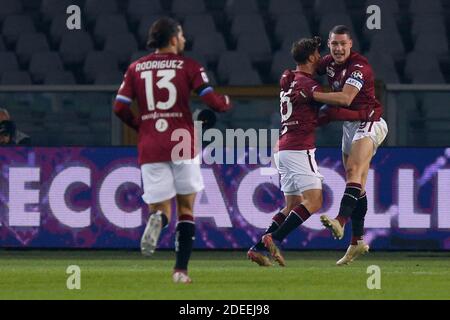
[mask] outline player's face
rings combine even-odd
[[[177,42],[176,46],[177,48],[177,52],[178,54],[182,54],[184,51],[186,41],[184,36],[183,31],[181,27],[179,27],[179,31],[176,38],[177,39],[176,43]]]
[[[321,57],[321,55],[318,49],[317,48],[313,56],[312,57],[313,60],[312,61],[315,68],[317,67],[320,61]]]
[[[352,46],[352,41],[350,37],[346,34],[336,34],[332,33],[329,38],[328,45],[330,49],[330,52],[333,58],[336,63],[341,64],[347,60],[350,55]]]

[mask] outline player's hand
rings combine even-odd
[[[206,130],[211,128],[215,125],[217,118],[216,120],[216,116],[214,112],[208,109],[204,109],[199,112],[196,118],[197,121],[201,121],[203,124],[203,126]]]

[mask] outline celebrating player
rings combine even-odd
[[[286,207],[274,216],[271,226],[267,229],[261,240],[248,251],[247,257],[261,266],[268,266],[272,265],[265,249],[269,249],[271,256],[282,266],[286,265],[284,259],[275,241],[282,241],[286,236],[309,218],[313,213],[318,211],[322,205],[322,184],[323,176],[319,173],[315,159],[315,129],[322,121],[352,119],[365,119],[366,113],[360,113],[356,111],[328,111],[325,118],[319,118],[319,104],[315,103],[305,92],[322,91],[321,87],[313,78],[320,59],[320,54],[318,50],[320,46],[320,38],[302,39],[294,43],[291,52],[297,66],[296,70],[288,70],[284,72],[280,80],[280,107],[282,127],[279,143],[279,150],[275,155],[276,164],[281,177],[281,189],[285,195]]]
[[[223,112],[231,108],[229,97],[216,94],[210,85],[204,69],[197,62],[182,55],[186,43],[180,24],[171,18],[160,18],[150,27],[148,47],[157,48],[155,52],[138,60],[130,65],[125,75],[114,104],[114,112],[124,123],[139,132],[138,151],[144,190],[143,199],[149,206],[151,214],[141,240],[141,250],[144,255],[153,255],[162,228],[168,225],[171,217],[171,199],[176,197],[178,221],[176,228],[176,262],[173,274],[173,282],[191,283],[187,271],[195,233],[195,227],[193,215],[193,207],[196,193],[204,188],[194,136],[194,126],[189,105],[190,94],[193,89],[201,98],[203,102],[216,111]],[[174,132],[186,132],[189,140],[190,151],[174,152],[179,141],[179,137],[174,138]],[[139,107],[139,118],[135,117],[130,109],[130,105],[135,99]]]
[[[368,252],[369,248],[363,239],[364,229],[364,220],[367,210],[367,197],[364,191],[371,160],[377,149],[385,139],[388,131],[387,124],[381,117],[383,109],[379,101],[375,98],[374,75],[371,67],[367,59],[358,53],[352,51],[352,39],[350,31],[346,26],[335,26],[330,32],[328,44],[331,53],[321,60],[318,70],[319,74],[327,74],[329,83],[334,92],[330,93],[315,91],[311,93],[316,101],[332,105],[344,106],[354,110],[366,110],[372,117],[367,121],[349,121],[344,123],[342,143],[343,161],[346,172],[346,188],[341,203],[339,213],[335,219],[331,219],[324,214],[321,218],[322,224],[331,230],[334,237],[339,239],[343,237],[345,224],[352,219],[352,239],[345,256],[336,263],[340,265],[345,265],[352,261],[360,255]]]

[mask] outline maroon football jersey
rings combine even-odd
[[[136,100],[139,108],[140,120],[138,142],[139,164],[172,161],[172,151],[176,145],[180,146],[180,142],[191,146],[190,154],[176,154],[184,159],[190,159],[196,156],[193,120],[189,105],[189,99],[192,91],[208,84],[208,79],[202,66],[192,59],[172,53],[153,53],[136,61],[129,66],[117,96],[117,100],[126,103]],[[185,129],[189,134],[190,141],[180,139],[176,131],[174,137],[176,141],[172,141],[172,134],[176,129]]]
[[[281,84],[280,101],[281,123],[282,126],[280,135],[279,146],[279,150],[306,150],[315,148],[315,130],[318,125],[318,112],[321,105],[313,101],[307,102],[304,98],[302,91],[304,89],[311,91],[322,91],[318,82],[314,80],[310,74],[305,73],[298,71],[285,72],[280,80]]]
[[[359,109],[363,109],[368,107],[377,108],[382,108],[380,102],[376,99],[375,94],[374,73],[367,59],[357,52],[352,52],[346,62],[342,64],[336,64],[330,54],[321,59],[317,72],[319,75],[327,74],[329,84],[333,91],[342,91],[345,84],[346,84],[356,87],[359,91],[349,108],[354,110]]]

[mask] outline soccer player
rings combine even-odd
[[[298,227],[322,207],[322,183],[323,177],[318,170],[315,158],[315,130],[322,120],[319,116],[319,110],[320,104],[314,102],[305,92],[322,91],[321,87],[313,78],[321,57],[318,49],[320,45],[320,39],[316,37],[312,39],[302,39],[294,43],[291,52],[293,58],[297,64],[296,70],[286,70],[280,80],[280,107],[282,127],[279,142],[279,150],[275,155],[275,161],[281,177],[281,189],[285,195],[286,207],[274,216],[272,223],[266,231],[261,240],[248,251],[247,255],[249,259],[261,266],[269,266],[273,264],[267,254],[266,248],[279,265],[284,266],[285,261],[275,241],[281,242],[289,233]],[[337,112],[329,107],[324,123],[330,120],[359,119],[366,119],[366,112],[350,111]]]
[[[317,91],[310,92],[316,101],[323,103],[345,107],[354,110],[370,109],[372,112],[370,121],[346,121],[343,126],[342,151],[347,183],[341,203],[339,213],[334,220],[324,215],[320,218],[324,226],[330,229],[334,237],[340,240],[343,236],[346,223],[351,219],[352,223],[352,236],[351,243],[344,257],[338,261],[336,265],[344,265],[351,262],[360,255],[368,252],[369,246],[363,241],[364,227],[364,220],[367,210],[367,197],[364,191],[371,160],[377,149],[385,139],[388,131],[387,124],[381,117],[383,110],[382,106],[375,96],[374,79],[374,73],[367,59],[358,53],[352,51],[352,36],[348,27],[340,25],[335,27],[329,32],[328,46],[331,52],[321,60],[318,70],[319,74],[327,74],[329,84],[335,92],[327,93]]]
[[[198,152],[195,146],[194,127],[189,102],[191,91],[195,91],[203,102],[216,111],[223,112],[231,108],[229,97],[217,94],[210,85],[204,68],[195,61],[182,55],[186,43],[180,24],[173,19],[164,17],[157,20],[150,28],[148,46],[156,51],[134,62],[129,66],[117,95],[114,106],[114,112],[122,121],[138,132],[138,151],[144,190],[143,199],[149,206],[150,216],[141,241],[141,250],[144,255],[153,255],[162,228],[169,224],[171,213],[171,199],[176,197],[178,221],[176,228],[176,240],[175,244],[176,262],[173,273],[173,282],[190,283],[191,281],[187,271],[195,234],[195,227],[193,215],[193,207],[196,193],[204,188],[203,180],[201,175]],[[180,142],[178,132],[187,133],[187,144],[191,150],[175,151]],[[130,104],[136,99],[139,109],[139,118],[135,117],[130,109]]]

